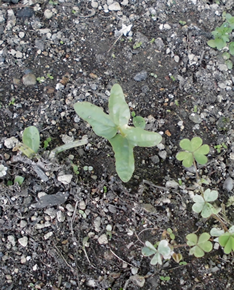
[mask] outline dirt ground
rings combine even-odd
[[[8,170],[0,179],[0,285],[2,290],[21,289],[46,289],[61,290],[70,289],[127,290],[140,289],[189,289],[234,289],[233,254],[225,255],[222,248],[214,249],[201,259],[188,255],[190,249],[186,246],[179,248],[186,265],[180,265],[173,260],[164,260],[162,266],[152,266],[149,258],[142,255],[141,250],[146,240],[154,244],[160,240],[163,231],[170,228],[174,231],[176,244],[186,244],[186,234],[207,231],[218,223],[213,219],[203,219],[192,211],[191,188],[196,178],[194,170],[185,168],[175,157],[180,148],[178,143],[184,138],[201,137],[210,147],[208,166],[199,166],[198,170],[200,175],[210,179],[210,187],[219,191],[218,205],[225,204],[233,194],[234,174],[234,131],[233,127],[234,107],[233,71],[227,68],[221,52],[209,47],[206,42],[212,38],[211,31],[221,24],[223,11],[233,13],[234,1],[190,0],[125,0],[121,1],[103,0],[63,0],[55,1],[31,0],[19,1],[3,1],[0,5],[0,157],[0,161]],[[131,111],[145,118],[147,130],[158,132],[164,137],[161,145],[150,148],[134,148],[136,170],[128,183],[123,183],[116,174],[114,155],[109,141],[95,135],[90,126],[76,115],[73,106],[77,101],[88,101],[103,108],[107,113],[110,90],[114,83],[120,83]],[[30,159],[14,149],[16,144],[22,140],[22,130],[31,125],[36,126],[40,132],[41,141],[40,158]],[[48,152],[66,140],[81,139],[84,135],[88,135],[88,144],[61,153],[51,160],[48,156]],[[226,215],[232,225],[234,221],[233,206],[226,207]],[[21,186],[14,182],[15,176],[25,177]],[[42,148],[47,137],[52,139],[47,149]],[[69,182],[63,181],[62,176],[71,176]],[[121,35],[121,29],[128,27],[127,33]],[[219,152],[215,146],[225,144]],[[73,165],[78,166],[78,172],[74,172]],[[170,277],[169,281],[162,281],[163,277]],[[226,185],[231,179],[231,188]],[[174,181],[173,186],[169,185],[168,181]],[[142,284],[137,279],[140,275]]]

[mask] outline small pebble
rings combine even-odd
[[[224,181],[223,185],[223,189],[228,191],[228,192],[232,191],[232,190],[234,186],[234,180],[230,177],[229,177]]]
[[[105,244],[109,243],[108,242],[108,239],[106,234],[102,234],[98,239],[98,241],[100,245]]]
[[[65,220],[65,216],[63,212],[62,211],[58,211],[57,214],[57,220],[60,222],[64,222]]]
[[[117,11],[121,10],[120,4],[117,2],[113,2],[115,3],[110,4],[108,8],[110,11]]]
[[[44,15],[46,19],[50,19],[53,15],[53,12],[51,10],[47,9],[44,11]]]
[[[25,235],[25,237],[23,237],[19,239],[18,240],[19,244],[23,247],[26,247],[28,243],[28,239]]]
[[[35,75],[31,73],[30,73],[28,74],[27,74],[22,77],[22,81],[25,86],[35,85],[37,81]]]
[[[146,71],[142,71],[138,73],[134,76],[134,80],[140,82],[138,81],[142,81],[146,80],[147,76],[147,72]]]

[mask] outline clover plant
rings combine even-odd
[[[157,248],[148,241],[145,242],[145,247],[142,248],[142,254],[145,256],[150,256],[154,255],[151,260],[150,264],[152,265],[156,265],[157,264],[162,265],[162,258],[166,259],[170,259],[173,253],[173,252],[171,249],[167,240],[161,240],[158,244]]]
[[[121,86],[115,83],[111,90],[108,107],[109,109],[109,115],[103,112],[103,109],[88,102],[79,102],[74,105],[74,109],[79,116],[90,124],[96,134],[108,140],[112,146],[115,153],[115,164],[117,173],[122,181],[127,182],[130,180],[135,169],[133,150],[134,146],[147,147],[151,147],[160,143],[162,139],[161,135],[157,133],[147,131],[142,128],[142,122],[138,119],[134,127],[127,126],[130,118],[130,111],[125,99]]]
[[[208,145],[202,145],[203,141],[200,137],[195,137],[190,141],[189,139],[185,139],[181,140],[179,145],[184,151],[177,153],[176,158],[180,161],[182,161],[183,166],[187,167],[191,167],[194,161],[194,159],[200,164],[205,165],[203,164],[207,163],[207,158],[208,157],[204,156],[208,154],[210,149]]]
[[[234,29],[234,18],[231,14],[224,12],[223,15],[223,19],[226,20],[220,27],[216,27],[216,28],[212,33],[214,39],[209,40],[207,43],[210,47],[215,48],[219,50],[221,50],[225,47],[229,48],[229,52],[230,53],[226,52],[223,53],[223,57],[228,68],[228,69],[232,69],[233,65],[231,61],[230,59],[229,61],[230,55],[234,55],[234,41],[230,42],[230,40],[231,34]]]
[[[214,242],[217,242],[223,249],[225,254],[229,254],[234,251],[234,225],[231,225],[229,229],[227,228],[226,224],[230,223],[226,217],[224,208],[218,208],[212,203],[218,200],[218,191],[213,189],[203,189],[203,185],[207,186],[211,183],[203,178],[199,177],[196,164],[206,164],[207,160],[206,156],[209,152],[209,145],[202,145],[203,141],[200,137],[194,137],[192,140],[186,139],[181,140],[180,146],[184,151],[179,152],[175,157],[182,162],[185,167],[189,167],[193,164],[196,171],[196,179],[195,186],[200,192],[200,194],[195,194],[192,199],[194,203],[191,209],[196,213],[201,214],[201,218],[215,218],[219,223],[222,229],[214,227],[210,230],[210,233],[203,231],[199,236],[194,233],[189,233],[186,237],[186,244],[177,245],[175,237],[170,228],[163,231],[161,241],[157,242],[158,248],[155,247],[147,241],[145,243],[145,247],[142,248],[142,254],[145,256],[150,256],[154,255],[150,263],[153,265],[162,264],[162,257],[166,259],[172,258],[181,265],[186,265],[186,262],[180,262],[183,258],[180,252],[175,254],[174,249],[190,246],[189,254],[198,258],[202,257],[213,249],[213,241],[210,236],[215,237]],[[228,202],[232,205],[232,199]]]
[[[194,255],[196,257],[203,257],[205,253],[205,252],[209,252],[211,251],[213,247],[211,242],[209,241],[210,237],[210,236],[207,232],[203,233],[198,237],[196,234],[193,233],[186,236],[187,241],[187,245],[192,247],[189,252],[190,255]]]
[[[222,209],[217,209],[212,205],[208,202],[212,202],[215,201],[218,197],[218,191],[214,190],[207,189],[204,193],[203,195],[196,195],[192,198],[195,203],[192,208],[194,212],[199,213],[201,213],[201,215],[203,218],[207,218],[209,217],[213,214],[217,214]]]

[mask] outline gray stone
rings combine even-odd
[[[224,181],[223,185],[223,189],[228,191],[228,192],[232,191],[232,190],[234,186],[234,180],[230,177],[229,177]]]
[[[192,113],[189,117],[189,119],[193,122],[197,124],[200,124],[202,121],[201,117],[197,114],[196,113]]]
[[[142,71],[138,73],[134,76],[134,80],[137,81],[142,81],[146,80],[147,76],[147,72],[146,71]]]
[[[18,240],[19,244],[23,247],[26,247],[28,243],[28,239],[25,235],[25,237],[23,237],[19,239]]]
[[[109,8],[110,11],[117,11],[121,10],[121,8],[118,2],[113,2],[115,3],[110,4],[108,8]]]
[[[25,86],[28,86],[35,85],[37,81],[36,78],[36,76],[34,74],[30,73],[28,74],[27,74],[22,77],[22,81]]]

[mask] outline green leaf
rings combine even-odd
[[[112,146],[115,153],[115,158],[116,170],[120,178],[123,182],[128,182],[131,178],[135,168],[134,161],[133,149],[134,145],[126,138],[119,134],[118,133],[115,137],[109,140]]]
[[[226,232],[228,233],[224,233],[221,237],[220,235],[219,240],[220,245],[224,247],[224,252],[225,254],[229,254],[233,249],[234,251],[234,238],[233,234],[230,233],[230,232]]]
[[[234,42],[231,42],[229,45],[229,50],[231,55],[234,55]]]
[[[226,60],[228,60],[230,58],[230,54],[228,52],[224,52],[222,55],[222,57]]]
[[[181,140],[179,144],[182,149],[186,150],[191,152],[192,150],[191,145],[191,141],[188,139],[185,139]]]
[[[137,128],[126,126],[128,127],[122,128],[121,128],[123,133],[125,134],[125,138],[126,138],[131,142],[133,146],[147,147],[151,147],[155,146],[160,143],[162,139],[161,135],[157,133],[144,130],[141,128]]]
[[[182,164],[183,164],[184,167],[191,167],[193,163],[193,159],[194,161],[192,153],[187,152],[183,151],[182,151],[178,153],[177,154],[176,156],[177,160],[181,161],[183,160]]]
[[[24,177],[16,175],[14,181],[15,185],[17,182],[19,185],[23,185],[22,184],[24,180]]]
[[[34,151],[34,153],[37,153],[39,148],[40,142],[40,137],[38,129],[34,126],[30,126],[24,129],[23,134],[22,139],[24,144]]]
[[[116,84],[112,86],[109,102],[109,106],[108,104],[109,110],[109,115],[114,123],[119,126],[121,127],[128,124],[130,117],[130,111],[125,99],[121,86],[117,84]]]
[[[214,190],[206,189],[206,191],[204,193],[204,198],[207,202],[211,202],[215,201],[218,197],[218,191]]]
[[[160,254],[158,253],[157,252],[151,260],[150,264],[152,265],[156,265],[157,264],[162,265],[162,259]]]
[[[35,152],[30,148],[24,144],[21,144],[19,148],[19,150],[29,158],[31,158],[34,154],[35,156]]]
[[[200,213],[202,210],[204,206],[205,202],[205,201],[201,195],[196,195],[193,197],[193,201],[196,203],[192,206],[193,211],[197,213]]]
[[[227,66],[230,71],[233,67],[233,64],[231,60],[226,60],[225,63]]]
[[[218,228],[212,228],[210,232],[211,236],[213,236],[217,237],[222,235],[223,233],[224,235],[224,230],[222,230]]]
[[[213,39],[209,40],[207,43],[210,47],[215,48],[216,48],[216,41]]]
[[[133,118],[133,123],[135,127],[138,127],[144,129],[146,124],[146,123],[143,117],[139,116],[137,116]]]
[[[145,242],[146,247],[147,247],[153,251],[154,251],[155,254],[157,250],[156,249],[153,244],[148,241]]]
[[[230,18],[226,18],[228,23],[229,23],[230,28],[234,29],[234,17],[228,17]]]
[[[74,108],[77,114],[91,125],[94,131],[97,135],[105,138],[109,140],[110,139],[116,135],[117,131],[117,127],[113,122],[110,116],[103,112],[102,108],[99,107],[88,102],[77,102],[74,106]]]
[[[192,233],[193,234],[188,234],[186,237],[187,241],[188,239],[187,244],[189,246],[193,246],[197,244],[197,239],[198,241],[197,235]]]
[[[154,250],[151,249],[147,247],[143,247],[142,250],[142,254],[145,256],[150,256],[156,253],[156,249]]]
[[[199,148],[202,144],[202,139],[199,137],[195,137],[191,139],[191,152],[193,152]]]

